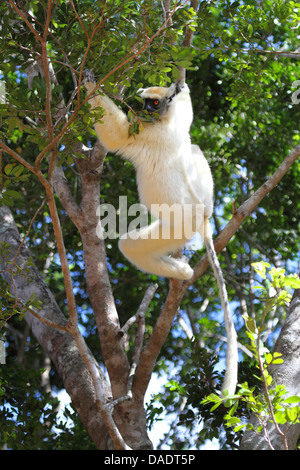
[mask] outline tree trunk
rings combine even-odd
[[[282,354],[283,363],[279,365],[273,366],[273,374],[278,384],[285,385],[289,396],[300,395],[300,301],[300,288],[295,292],[289,308],[286,320],[273,350]],[[262,435],[258,435],[253,432],[246,431],[240,446],[240,450],[269,450],[270,447]],[[296,424],[291,426],[286,436],[289,450],[295,449],[300,432],[300,424]],[[271,444],[275,450],[284,450],[284,445],[283,440],[276,430],[274,425],[270,423],[269,428],[269,433]],[[257,424],[256,419],[252,416],[251,421],[254,425]],[[282,430],[284,433],[284,426]]]
[[[79,353],[76,342],[70,333],[47,325],[27,311],[25,318],[35,336],[43,349],[51,359],[85,427],[98,449],[113,449],[114,445],[104,424],[96,403],[94,386],[89,373]],[[41,301],[42,307],[38,312],[39,316],[48,321],[65,327],[67,322],[41,275],[34,265],[29,267],[30,274],[15,273],[12,279],[10,268],[20,246],[21,240],[10,210],[3,205],[0,209],[0,241],[7,243],[9,247],[9,254],[8,258],[0,260],[0,268],[3,277],[7,281],[18,300],[24,303],[30,300],[32,294]],[[143,402],[127,400],[115,407],[114,415],[115,421],[126,443],[134,449],[151,449],[152,445],[147,435],[145,414]],[[31,254],[28,248],[23,243],[17,257],[17,265],[22,268],[26,267]],[[101,379],[107,404],[112,400],[111,386],[105,377],[101,369],[97,366]],[[89,352],[91,359],[95,361],[91,353]]]

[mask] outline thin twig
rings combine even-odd
[[[0,148],[1,148],[7,153],[20,163],[31,172],[35,174],[37,174],[37,173],[34,167],[21,157],[18,153],[14,151],[9,147],[2,141],[0,141]]]
[[[69,318],[69,325],[77,324],[77,310],[72,281],[69,267],[66,253],[62,231],[54,196],[53,189],[51,186],[50,188],[46,188],[48,199],[48,204],[53,225],[54,232],[57,245],[58,252],[60,259],[64,280],[67,300],[68,304]]]
[[[127,321],[120,330],[120,334],[121,336],[125,335],[131,326],[138,321],[141,315],[145,315],[147,309],[154,294],[158,287],[158,284],[154,284],[150,286],[149,286],[145,294],[137,312],[137,313],[127,320]]]
[[[132,361],[128,377],[127,388],[127,395],[132,397],[132,386],[135,375],[136,369],[140,358],[140,354],[142,349],[145,329],[145,316],[144,312],[139,314],[138,324],[138,328],[135,339],[134,350],[132,358]]]

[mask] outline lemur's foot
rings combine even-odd
[[[169,276],[176,279],[183,280],[187,280],[191,279],[194,273],[193,269],[187,263],[183,262],[179,262],[177,265],[177,267],[176,271],[172,274]]]

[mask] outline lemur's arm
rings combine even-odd
[[[129,129],[129,123],[126,116],[115,104],[112,100],[105,95],[96,94],[89,99],[89,103],[91,104],[92,108],[101,107],[104,109],[104,114],[100,122],[96,122],[94,126],[101,143],[105,146],[107,150],[114,152],[125,146],[130,138]],[[96,85],[94,74],[89,69],[84,72],[83,82],[89,94],[92,92]]]

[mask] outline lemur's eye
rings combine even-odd
[[[159,100],[155,99],[153,100],[153,104],[156,108],[159,104]]]

